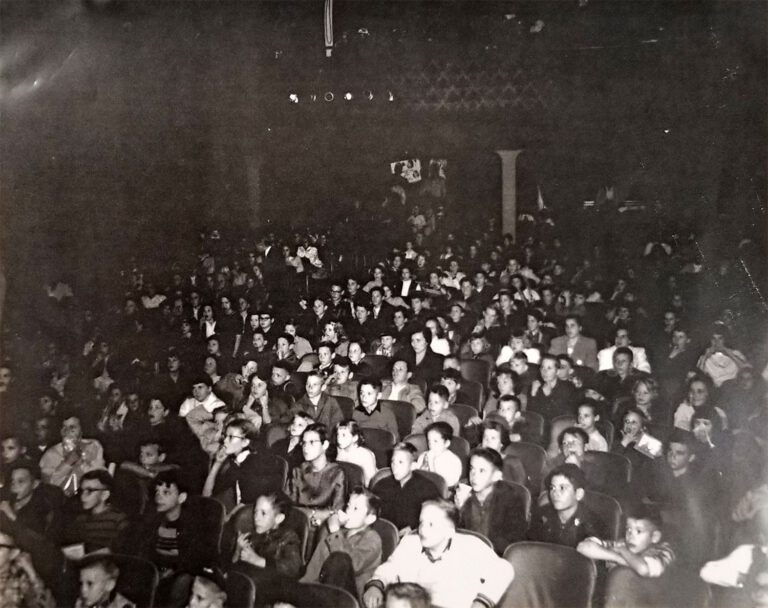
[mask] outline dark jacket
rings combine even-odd
[[[522,495],[516,494],[513,488],[503,482],[496,482],[491,493],[482,507],[473,492],[462,507],[460,514],[461,522],[461,527],[481,533],[490,539],[496,552],[501,556],[508,545],[514,542],[524,540],[528,528],[525,505]],[[484,510],[488,510],[485,516],[480,515]]]

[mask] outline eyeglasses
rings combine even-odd
[[[341,294],[343,290],[333,289],[332,288],[331,293],[337,294]]]
[[[87,495],[98,492],[107,490],[107,488],[99,487],[101,488],[85,488],[81,487],[80,492],[80,494]]]

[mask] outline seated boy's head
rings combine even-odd
[[[150,469],[164,462],[166,457],[166,451],[164,446],[159,439],[148,439],[141,442],[139,448],[139,462],[142,467],[146,469]]]
[[[327,342],[323,342],[318,345],[317,351],[318,359],[321,367],[326,367],[330,365],[334,358],[334,344]]]
[[[432,608],[431,597],[428,591],[416,583],[406,582],[389,584],[385,590],[384,608]]]
[[[15,462],[26,453],[26,449],[20,437],[14,434],[7,434],[0,441],[0,455],[3,464],[9,464]]]
[[[667,442],[666,459],[667,465],[674,475],[680,475],[686,472],[689,466],[695,458],[695,440],[692,433],[683,429],[674,428]]]
[[[177,470],[167,470],[157,474],[154,484],[156,511],[165,517],[172,519],[180,515],[182,506],[188,496],[187,487]]]
[[[29,498],[40,483],[40,470],[38,465],[31,461],[21,459],[11,464],[7,472],[11,494],[17,502],[23,501]]]
[[[253,516],[254,520],[254,528],[257,533],[262,534],[275,529],[283,523],[291,505],[290,499],[282,493],[274,493],[272,494],[259,496],[254,506]]]
[[[286,364],[278,362],[273,364],[270,378],[273,386],[278,387],[283,386],[290,378],[290,371]]]
[[[342,385],[351,379],[352,375],[351,367],[351,363],[348,357],[338,357],[334,359],[333,370],[334,381],[338,385]]]
[[[393,477],[396,481],[401,482],[409,478],[412,472],[417,456],[417,450],[412,444],[402,442],[395,445],[393,449],[390,464]]]
[[[596,422],[600,420],[599,406],[592,400],[585,400],[578,406],[577,413],[577,423],[579,427],[583,429],[588,433],[592,432],[595,428]]]
[[[510,443],[508,426],[499,420],[490,419],[486,419],[483,424],[482,429],[481,444],[483,448],[488,448],[496,451],[500,454]]]
[[[206,577],[196,576],[192,585],[192,589],[187,608],[224,608],[227,598],[226,594],[216,582]]]
[[[80,597],[82,605],[89,608],[95,606],[106,605],[115,589],[119,575],[119,569],[114,562],[107,558],[103,558],[88,563],[81,567],[79,575],[80,579]]]
[[[461,386],[462,379],[461,374],[458,370],[452,369],[444,369],[441,375],[440,384],[448,390],[449,397],[456,395]]]
[[[427,408],[434,419],[445,411],[449,406],[449,396],[448,389],[444,386],[437,384],[431,386],[429,390]]]
[[[113,478],[106,469],[97,469],[88,472],[83,475],[79,491],[80,495],[81,506],[85,512],[92,512],[99,513],[104,510],[109,501],[113,485]]]
[[[514,395],[515,391],[515,385],[516,375],[510,366],[505,364],[496,368],[495,373],[495,381],[496,387],[500,395]]]
[[[443,370],[454,369],[460,371],[461,367],[460,360],[457,356],[446,356],[443,361]]]
[[[304,412],[297,412],[292,419],[289,428],[289,433],[291,437],[300,437],[308,426],[314,422],[313,418],[308,414]]]
[[[550,472],[545,483],[548,493],[550,503],[556,511],[561,512],[574,511],[584,496],[585,479],[584,474],[580,468],[573,464],[567,463],[557,467]]]
[[[170,412],[161,398],[151,398],[147,406],[147,415],[150,425],[156,425],[160,424],[166,420]]]
[[[240,454],[241,452],[250,450],[251,442],[258,434],[256,428],[253,423],[243,417],[229,421],[226,425],[223,440],[224,448],[228,456],[234,456]]]
[[[372,525],[377,519],[381,506],[381,502],[378,496],[377,496],[362,486],[358,486],[352,490],[343,515],[340,515],[340,519],[345,529],[352,530],[358,530],[364,527]]]
[[[425,433],[427,441],[428,450],[433,453],[440,453],[445,452],[449,448],[453,435],[453,429],[448,423],[441,421],[430,424],[426,429]]]
[[[503,463],[500,453],[496,450],[483,447],[479,447],[472,450],[469,457],[469,484],[475,494],[482,494],[490,490],[495,482],[501,480]]]
[[[566,462],[580,465],[583,459],[589,438],[586,432],[581,427],[568,427],[562,431],[558,437],[558,443],[561,452]]]
[[[498,399],[497,410],[498,414],[506,420],[508,425],[512,425],[517,419],[521,417],[521,404],[519,398],[510,394],[508,395],[503,395]]]
[[[629,508],[626,514],[626,520],[625,541],[628,549],[631,553],[640,554],[652,545],[660,542],[662,538],[662,520],[658,509],[650,505],[643,504],[639,504]]]

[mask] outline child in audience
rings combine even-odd
[[[111,506],[110,501],[113,484],[113,480],[108,471],[100,469],[84,474],[80,488],[80,501],[82,510],[69,525],[65,526],[64,541],[67,545],[84,543],[86,553],[105,549],[119,552],[124,535],[129,525],[126,515]]]
[[[523,413],[521,410],[521,401],[517,396],[506,394],[499,397],[496,413],[505,420],[509,429],[509,438],[511,442],[528,441],[535,441],[537,440],[530,432]]]
[[[585,400],[578,406],[577,413],[577,425],[587,433],[589,440],[585,447],[587,451],[593,451],[608,452],[608,445],[606,440],[596,428],[596,422],[600,420],[599,408],[596,402],[589,400]]]
[[[480,533],[490,539],[497,553],[501,555],[509,544],[524,539],[527,528],[527,509],[522,497],[502,481],[502,459],[499,453],[492,449],[482,447],[474,449],[470,454],[469,463],[469,486],[459,485],[454,498],[456,504],[460,511],[460,527]]]
[[[333,365],[333,373],[328,378],[326,382],[326,391],[328,395],[335,397],[339,396],[351,399],[356,405],[358,401],[358,382],[352,379],[355,374],[351,370],[351,361],[346,357],[335,357]]]
[[[151,561],[157,566],[160,576],[156,604],[164,606],[183,606],[187,602],[194,575],[204,568],[217,563],[218,538],[213,534],[214,530],[202,527],[194,508],[187,505],[188,488],[178,470],[159,472],[154,481],[154,492],[155,512],[146,514],[131,537],[136,545],[127,545],[126,551],[133,550],[142,557]]]
[[[380,498],[360,486],[352,491],[345,510],[337,511],[326,520],[328,535],[319,542],[308,564],[302,582],[325,582],[331,584],[336,583],[359,597],[362,593],[364,585],[368,582],[377,566],[381,563],[382,553],[381,537],[371,526],[376,521],[380,508]],[[348,589],[350,570],[354,579],[354,586]],[[333,554],[341,552],[342,556]]]
[[[0,606],[11,608],[21,607],[40,608],[56,608],[56,603],[51,593],[46,587],[45,581],[36,570],[30,555],[19,548],[14,538],[5,532],[0,532],[0,588]]]
[[[25,457],[26,453],[26,448],[19,435],[15,434],[6,434],[0,441],[0,455],[2,466],[2,472],[0,475],[0,480],[7,483],[8,478],[7,474],[11,465],[20,459]]]
[[[62,517],[61,506],[54,493],[49,490],[41,481],[41,473],[38,465],[28,460],[22,459],[11,464],[8,471],[9,479],[8,486],[2,489],[1,494],[0,511],[9,519],[38,533],[46,536],[55,542],[60,539]]]
[[[301,438],[306,428],[314,422],[311,416],[305,412],[299,411],[294,413],[288,429],[288,437],[277,440],[271,447],[271,451],[275,454],[287,460],[292,471],[304,461],[301,444]]]
[[[315,423],[307,427],[302,435],[301,442],[304,461],[300,466],[293,469],[289,484],[290,496],[294,504],[308,513],[311,525],[315,528],[319,526],[332,514],[344,506],[345,482],[344,470],[337,464],[330,462],[327,457],[329,446],[326,427],[322,424]]]
[[[381,498],[382,506],[381,517],[393,523],[403,536],[418,528],[419,515],[422,503],[439,497],[439,492],[433,483],[424,477],[413,472],[416,467],[417,451],[413,444],[400,442],[394,446],[390,462],[392,476],[383,479],[372,487],[372,491]]]
[[[384,592],[384,608],[431,608],[432,604],[429,592],[419,584],[410,582],[403,582],[388,584]]]
[[[462,379],[461,373],[457,370],[453,369],[444,369],[440,378],[440,384],[448,390],[448,402],[450,406],[458,403],[466,405],[471,405],[469,396],[461,391]]]
[[[335,438],[337,447],[336,458],[337,462],[350,462],[356,464],[362,468],[363,472],[364,483],[367,488],[377,469],[375,457],[373,452],[364,446],[364,439],[361,433],[358,423],[353,420],[345,420],[337,425],[336,429]]]
[[[498,452],[501,456],[503,460],[503,478],[520,483],[526,484],[527,476],[522,461],[515,455],[505,453],[507,447],[510,445],[508,428],[503,421],[489,418],[483,424],[481,428],[481,446],[484,448],[492,449]]]
[[[117,592],[116,587],[120,571],[116,564],[107,556],[87,561],[80,569],[80,594],[74,608],[136,608],[134,604]]]
[[[264,582],[266,578],[272,579],[276,578],[285,581],[298,579],[302,565],[302,559],[299,539],[295,531],[285,526],[285,520],[291,505],[287,496],[280,493],[259,496],[253,508],[253,533],[238,532],[235,551],[232,562],[250,565],[245,570],[249,575],[254,576],[253,568],[258,571],[255,575],[258,581]]]
[[[585,481],[584,474],[576,464],[566,463],[557,467],[548,474],[545,484],[550,502],[543,507],[531,530],[531,539],[533,540],[569,546],[575,548],[583,539],[594,536],[600,536],[600,523],[592,512],[583,505]]]
[[[449,450],[450,444],[453,437],[453,430],[447,422],[440,421],[430,424],[426,429],[426,436],[428,449],[420,455],[416,464],[416,468],[437,473],[442,476],[449,488],[453,487],[458,483],[462,473],[462,463],[458,456]]]
[[[639,504],[626,513],[626,530],[624,540],[613,541],[590,537],[580,542],[577,547],[578,552],[594,560],[603,560],[609,564],[616,564],[628,567],[641,577],[660,577],[676,558],[670,545],[662,540],[662,521],[658,510],[646,505]]]
[[[756,515],[751,533],[754,539],[752,543],[740,545],[724,558],[707,562],[701,569],[700,576],[705,583],[731,588],[743,588],[747,596],[741,600],[746,604],[753,601],[755,606],[760,606],[758,599],[764,600],[766,583],[765,574],[768,551],[768,507],[764,507]]]
[[[420,434],[425,433],[427,428],[435,422],[442,421],[449,425],[452,430],[453,435],[459,436],[460,432],[460,423],[457,417],[453,413],[448,410],[449,406],[449,395],[448,390],[445,386],[439,385],[433,385],[429,390],[427,398],[427,409],[418,416],[414,422],[412,429],[412,434]]]
[[[282,490],[284,478],[283,465],[269,452],[260,453],[255,444],[258,432],[250,420],[243,418],[234,418],[227,423],[224,430],[223,444],[216,453],[202,491],[203,496],[218,496],[226,502],[234,499],[234,504],[253,503],[258,496]]]
[[[191,594],[186,608],[224,608],[226,605],[227,595],[216,582],[207,577],[196,576],[192,585]]]
[[[165,464],[166,454],[165,444],[158,439],[150,437],[140,441],[139,446],[138,463],[129,461],[125,461],[120,464],[120,469],[128,471],[143,479],[154,479],[158,473],[175,468],[175,465]]]

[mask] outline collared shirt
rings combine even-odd
[[[388,560],[377,568],[367,586],[376,586],[382,590],[387,584],[408,581],[418,583],[430,593],[434,605],[446,608],[465,608],[477,600],[490,608],[501,599],[513,577],[514,571],[511,564],[497,556],[494,551],[481,540],[473,536],[462,534],[452,535],[450,543],[436,560],[424,551],[418,534],[411,534],[404,537]]]
[[[430,562],[434,563],[441,560],[446,553],[450,550],[453,538],[449,538],[446,545],[439,555],[435,555],[430,551],[425,548],[422,548],[422,552],[427,558]]]
[[[214,410],[225,406],[224,402],[219,399],[212,391],[203,401],[199,401],[193,397],[187,398],[182,404],[179,411],[179,417],[186,417],[191,411],[197,407],[201,407],[211,414]]]

